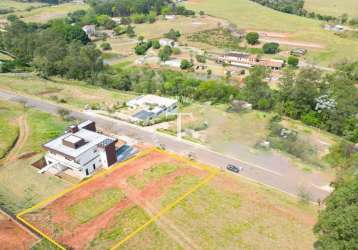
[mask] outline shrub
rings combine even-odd
[[[153,40],[152,43],[152,47],[155,49],[159,49],[161,46],[158,40]]]
[[[159,56],[162,62],[163,61],[167,61],[170,57],[172,53],[172,48],[169,46],[164,46],[159,52]]]
[[[259,41],[259,34],[256,32],[249,32],[246,36],[246,40],[250,45],[254,45],[258,43]]]
[[[197,62],[204,63],[206,62],[206,57],[203,55],[201,55],[197,54],[196,57]]]
[[[298,58],[294,56],[289,56],[288,59],[287,63],[289,63],[287,64],[293,67],[297,67],[299,63],[299,58]]]
[[[191,62],[185,59],[184,59],[181,61],[180,68],[184,70],[187,69],[191,68],[193,65]]]
[[[173,30],[175,29],[170,29],[170,31],[169,32],[164,34],[165,38],[171,39],[175,41],[177,41],[177,40],[181,35],[182,34],[178,31]]]
[[[111,43],[106,42],[104,43],[103,43],[99,46],[104,50],[111,50],[112,48],[110,44]]]
[[[275,54],[279,52],[279,44],[274,42],[270,43],[265,43],[263,46],[263,52],[267,54]]]
[[[135,14],[131,16],[131,20],[136,24],[140,24],[145,22],[146,20],[146,16],[143,14]]]
[[[178,48],[172,48],[172,53],[175,55],[177,55],[181,53],[181,50]]]

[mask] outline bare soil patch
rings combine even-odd
[[[22,226],[6,215],[0,209],[0,249],[5,250],[26,250],[31,248],[35,243],[38,239],[26,229]]]

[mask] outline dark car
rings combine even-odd
[[[235,173],[238,173],[243,170],[243,167],[237,166],[232,164],[228,164],[226,168],[228,168],[226,169]]]

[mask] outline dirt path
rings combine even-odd
[[[30,131],[30,129],[27,122],[27,115],[23,115],[19,117],[17,122],[19,126],[19,135],[15,144],[13,148],[9,151],[7,155],[4,159],[0,161],[0,165],[4,165],[13,161],[17,159],[18,156],[20,151],[24,146],[28,138]]]

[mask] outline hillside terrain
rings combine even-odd
[[[290,41],[294,41],[320,44],[324,48],[314,50],[307,55],[308,60],[314,63],[325,65],[331,65],[340,61],[346,58],[354,59],[358,59],[358,39],[346,39],[338,37],[333,33],[322,28],[322,22],[317,20],[297,16],[276,11],[247,0],[188,0],[185,5],[189,8],[198,11],[203,11],[211,15],[225,19],[235,24],[238,28],[248,30],[254,30],[266,32],[274,32],[285,33],[286,40]]]

